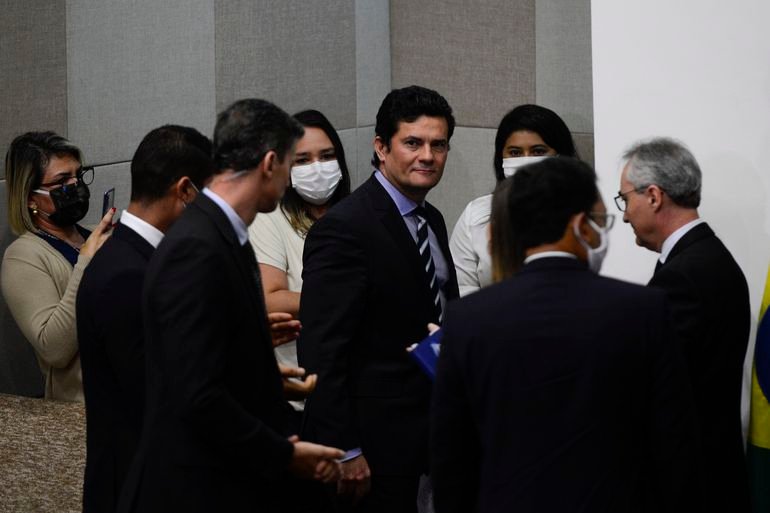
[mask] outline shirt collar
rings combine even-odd
[[[544,251],[537,253],[533,254],[525,258],[524,263],[525,265],[533,261],[538,260],[544,258],[549,258],[553,257],[568,258],[577,259],[576,255],[568,252],[558,251]]]
[[[218,195],[208,188],[204,188],[202,192],[218,205],[220,209],[224,212],[231,224],[236,234],[240,244],[243,245],[248,241],[248,228],[246,224],[228,203]]]
[[[164,236],[164,233],[159,230],[154,226],[126,210],[123,210],[119,222],[125,226],[133,230],[155,248],[157,248]]]
[[[374,176],[385,189],[396,205],[402,217],[410,214],[418,205],[416,202],[407,197],[390,182],[379,170],[375,170]]]
[[[681,238],[694,227],[704,222],[703,219],[698,218],[682,226],[675,231],[663,242],[659,259],[661,264],[665,263],[672,249]]]

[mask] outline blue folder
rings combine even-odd
[[[410,352],[411,357],[417,362],[425,373],[433,380],[435,381],[437,364],[440,351],[440,343],[443,336],[443,331],[439,329],[417,344]]]

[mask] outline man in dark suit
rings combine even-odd
[[[146,409],[141,444],[121,497],[121,510],[142,511],[276,511],[280,508],[278,496],[287,473],[324,481],[336,479],[342,451],[301,441],[286,432],[289,404],[283,399],[281,380],[273,352],[256,259],[248,241],[247,228],[258,212],[273,211],[286,188],[296,142],[304,130],[282,110],[263,100],[241,100],[219,114],[214,136],[214,176],[161,242],[148,267],[143,294],[143,310],[146,338]]]
[[[701,195],[701,171],[693,155],[679,142],[664,137],[635,144],[624,156],[626,161],[616,202],[635,231],[637,244],[660,254],[654,275],[648,285],[666,291],[672,308],[673,327],[682,344],[695,397],[702,451],[700,461],[705,511],[749,512],[748,486],[740,415],[743,365],[750,331],[750,308],[747,283],[741,270],[726,247],[698,214]]]
[[[378,112],[375,130],[373,176],[346,199],[315,223],[306,240],[300,318],[304,328],[298,343],[300,364],[310,372],[318,373],[318,384],[306,403],[304,432],[309,439],[350,450],[360,448],[363,454],[343,464],[340,493],[353,496],[358,511],[415,512],[419,479],[427,470],[428,411],[432,382],[409,357],[405,347],[427,336],[426,323],[440,321],[447,301],[458,296],[457,282],[448,247],[446,228],[441,214],[425,200],[427,194],[441,179],[454,126],[452,111],[445,99],[433,90],[413,86],[389,92]]]
[[[690,511],[692,457],[695,449],[692,438],[693,408],[683,357],[672,339],[664,293],[596,275],[589,267],[597,270],[612,222],[596,189],[593,169],[574,159],[555,157],[520,169],[495,192],[491,219],[493,269],[497,284],[449,305],[434,392],[431,462],[436,512],[665,512]]]
[[[142,283],[150,257],[168,229],[194,198],[212,172],[211,141],[192,128],[169,125],[151,131],[141,142],[134,155],[131,165],[131,201],[109,239],[91,261],[79,286],[76,307],[87,421],[86,464],[83,494],[83,512],[107,513],[115,510],[121,487],[138,445],[144,408],[144,335],[142,327],[141,304]]]

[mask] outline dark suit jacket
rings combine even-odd
[[[87,419],[86,462],[83,496],[83,511],[106,513],[115,510],[121,487],[135,453],[141,431],[144,400],[144,338],[141,313],[141,294],[143,280],[149,260],[154,250],[153,246],[129,227],[118,223],[111,237],[94,256],[85,271],[79,287],[76,306],[78,339],[80,350]]]
[[[432,384],[405,350],[408,345],[427,337],[427,324],[434,316],[433,303],[427,277],[420,263],[419,251],[392,199],[375,178],[371,177],[351,195],[333,208],[311,228],[305,243],[303,262],[303,287],[300,310],[303,329],[298,342],[299,365],[319,374],[317,387],[306,403],[304,435],[311,440],[345,449],[361,447],[374,474],[416,475],[427,470],[428,413]],[[446,229],[442,216],[434,207],[426,205],[428,221],[439,242],[448,265],[450,276],[444,290],[448,300],[458,296],[457,282],[448,245]]]
[[[693,388],[703,449],[700,465],[704,482],[704,507],[709,511],[723,511],[740,512],[749,510],[746,468],[743,446],[740,414],[743,366],[750,329],[750,307],[747,283],[741,270],[729,252],[707,224],[703,223],[693,228],[679,240],[664,263],[648,284],[666,291],[672,311],[674,329],[682,342]]]
[[[654,290],[598,276],[577,260],[555,257],[529,262],[514,278],[482,290],[449,305],[434,395],[431,449],[431,466],[436,512],[566,512],[691,511],[694,410],[683,357],[671,339],[664,294]]]
[[[272,348],[263,299],[256,282],[256,260],[242,249],[226,214],[202,193],[171,228],[150,261],[143,293],[143,311],[146,339],[146,411],[140,448],[121,496],[121,508],[144,512],[165,511],[243,511],[250,509],[273,511],[274,492],[294,450],[284,433],[290,408],[282,396],[282,384]]]

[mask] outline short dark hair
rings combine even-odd
[[[185,175],[201,190],[206,180],[213,174],[212,144],[209,139],[193,128],[175,125],[165,125],[149,132],[140,143],[131,161],[131,201],[151,202],[162,198],[171,186]]]
[[[588,213],[599,198],[595,172],[589,165],[575,158],[565,157],[554,157],[521,168],[511,177],[501,182],[494,194],[491,218],[492,232],[492,257],[495,276],[498,280],[512,276],[523,264],[526,250],[544,244],[556,242],[561,239],[571,217],[582,212]]]
[[[295,141],[303,135],[304,131],[301,125],[284,111],[270,102],[259,99],[244,99],[234,103],[218,115],[214,132],[213,153],[216,174],[230,168],[236,172],[256,168],[269,151],[274,151],[282,161]]]
[[[547,108],[532,104],[524,104],[516,107],[507,113],[500,122],[495,139],[495,150],[493,162],[496,178],[498,182],[505,178],[502,167],[503,153],[505,143],[512,133],[521,130],[527,130],[538,134],[549,147],[553,148],[560,156],[579,157],[577,152],[569,129],[563,120],[553,111]]]
[[[376,117],[375,134],[382,140],[386,147],[390,149],[390,143],[393,136],[398,130],[399,122],[413,122],[421,116],[436,117],[441,117],[446,120],[448,127],[448,141],[452,137],[455,126],[455,121],[451,108],[445,98],[436,91],[415,85],[393,90],[384,98]],[[372,160],[372,165],[378,168],[380,161],[375,151]]]
[[[346,161],[344,148],[338,134],[329,120],[320,112],[316,110],[305,110],[292,115],[303,127],[317,128],[323,131],[330,140],[334,148],[335,155],[339,165],[342,177],[334,193],[328,202],[329,207],[335,204],[350,194],[351,181]],[[281,201],[281,209],[288,218],[291,225],[298,233],[306,234],[314,220],[309,218],[307,211],[307,204],[292,187],[288,187]]]

